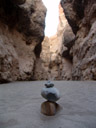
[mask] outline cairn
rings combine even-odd
[[[43,102],[41,105],[41,111],[44,115],[51,116],[55,115],[59,108],[59,104],[56,103],[56,100],[57,102],[60,98],[60,94],[57,88],[55,88],[53,83],[50,81],[48,81],[45,85],[45,86],[41,91],[41,93],[42,97],[46,99],[48,101]]]

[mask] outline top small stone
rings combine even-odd
[[[48,88],[53,87],[55,85],[50,81],[49,81],[44,85]]]

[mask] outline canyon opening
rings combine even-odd
[[[60,0],[55,0],[57,1],[52,0],[54,1],[43,0],[43,2],[47,9],[47,12],[45,22],[45,36],[51,37],[52,36],[56,34],[58,25],[59,23],[59,8]]]
[[[22,80],[46,80],[51,78],[54,80],[96,80],[95,49],[95,41],[96,43],[95,34],[96,34],[95,30],[95,22],[96,18],[95,13],[96,9],[95,8],[96,1],[86,0],[82,1],[76,0],[61,0],[51,1],[45,0],[6,0],[0,0],[0,39],[1,37],[0,44],[0,83]],[[46,11],[46,7],[48,8]],[[57,16],[57,18],[54,17]]]

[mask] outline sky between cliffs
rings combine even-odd
[[[42,0],[47,9],[46,22],[45,20],[46,24],[45,31],[45,36],[51,37],[52,36],[56,34],[59,21],[59,6],[58,8],[60,1],[61,0]]]

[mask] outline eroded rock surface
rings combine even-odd
[[[44,37],[45,19],[46,13],[46,9],[41,0],[17,0],[1,0],[0,3],[0,82],[19,80],[31,80],[33,79],[34,65],[37,57],[39,56],[41,48],[40,47],[38,51],[38,45],[42,46],[41,45],[41,43]]]
[[[59,7],[60,15],[59,17],[60,21],[58,28],[57,33],[54,37],[52,37],[48,40],[43,43],[43,47],[47,46],[47,49],[50,47],[51,61],[49,68],[51,72],[51,79],[53,76],[53,79],[78,80],[96,80],[96,34],[96,1],[94,0],[93,1],[89,0],[62,0],[61,3],[64,13],[62,12],[62,8]],[[45,55],[40,57],[45,58],[45,60],[48,60],[47,54],[43,54]],[[48,44],[50,44],[50,46],[49,46],[45,45]],[[65,17],[64,15],[65,13]]]
[[[39,58],[37,65],[36,63],[35,72],[34,78],[39,80],[42,79],[49,79],[62,80],[62,79],[66,80],[70,80],[71,78],[72,61],[72,58],[69,52],[71,47],[74,42],[75,36],[72,31],[71,27],[69,26],[68,22],[65,17],[62,7],[59,4],[59,23],[56,35],[53,36],[48,38],[49,37],[45,37],[43,42],[42,43],[42,50],[40,56],[40,60]],[[39,62],[39,66],[38,64]]]
[[[72,29],[76,36],[76,39],[74,44],[70,50],[70,52],[73,58],[72,75],[72,79],[75,80],[96,80],[96,45],[96,1],[94,0],[62,0],[61,3],[62,6],[64,10],[65,15],[69,23],[72,28]]]
[[[61,0],[61,4],[63,8],[63,11],[60,5],[59,7],[59,19],[60,21],[58,27],[57,34],[50,38],[47,37],[44,38],[44,33],[45,23],[46,9],[41,0],[1,0],[0,3],[0,83],[5,82],[17,80],[42,80],[49,79],[80,80],[96,80],[96,22],[96,0]],[[42,47],[40,46],[42,42]]]

